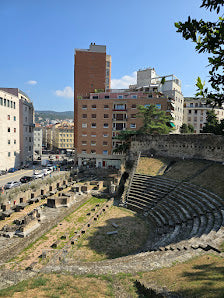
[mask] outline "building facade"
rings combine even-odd
[[[74,148],[74,124],[72,123],[63,123],[61,124],[57,124],[54,126],[53,133],[53,140],[52,144],[53,150],[57,151],[57,150],[61,151],[66,150],[73,150]]]
[[[106,54],[106,46],[100,45],[91,44],[88,49],[76,49],[74,58],[75,62],[74,71],[74,143],[76,148],[78,144],[78,139],[76,138],[78,131],[78,99],[89,96],[90,92],[94,92],[97,90],[105,91],[106,88],[110,88],[111,66],[111,60],[110,56]]]
[[[34,124],[34,111],[33,104],[31,100],[26,93],[17,88],[0,88],[0,90],[6,91],[7,92],[19,98],[19,121],[20,149],[20,161],[21,165],[24,165],[33,160],[33,150]]]
[[[181,82],[176,76],[172,74],[173,75],[158,76],[154,68],[145,68],[147,69],[137,71],[137,84],[133,85],[130,85],[130,89],[135,90],[140,90],[142,89],[157,92],[160,92],[169,97],[173,99],[173,109],[171,113],[174,121],[173,122],[175,126],[175,133],[179,133],[181,127],[183,123],[183,109],[184,99],[183,95],[181,91]]]
[[[181,92],[181,83],[174,75],[162,77],[157,76],[156,71],[152,68],[137,72],[137,84],[131,86],[126,90],[114,90],[110,89],[111,70],[111,57],[106,54],[106,46],[91,44],[89,49],[86,50],[76,49],[75,54],[74,87],[74,126],[75,146],[79,165],[86,164],[94,165],[97,167],[106,167],[113,166],[119,169],[122,158],[125,156],[121,154],[115,154],[114,149],[122,143],[116,137],[122,130],[138,130],[142,125],[142,119],[137,117],[137,105],[156,105],[158,109],[165,111],[167,115],[171,115],[173,118],[171,126],[175,127],[174,132],[178,133],[183,121],[183,96]]]
[[[43,132],[42,128],[39,124],[35,124],[34,133],[34,145],[33,143],[34,156],[37,155],[41,156],[42,154],[42,146]]]
[[[0,170],[7,170],[12,167],[16,168],[20,166],[20,147],[19,124],[19,101],[18,97],[0,89],[0,132],[1,136],[0,149]]]
[[[125,91],[115,90],[111,92],[90,93],[89,98],[77,99],[78,111],[78,128],[76,138],[77,136],[78,143],[77,147],[78,163],[80,165],[90,162],[97,167],[105,167],[114,166],[119,168],[123,155],[114,153],[114,149],[122,143],[116,137],[122,130],[138,130],[142,125],[142,119],[137,116],[138,111],[137,106],[140,105],[146,106],[151,105],[156,105],[156,107],[170,114],[173,109],[173,100],[165,96],[161,93],[138,91]]]
[[[218,107],[213,108],[211,105],[207,105],[205,100],[191,97],[188,97],[184,98],[184,118],[183,122],[187,124],[191,124],[194,128],[194,133],[195,133],[199,134],[206,122],[206,112],[213,109],[219,121],[223,119],[224,119],[224,108],[216,108]]]

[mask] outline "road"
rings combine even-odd
[[[13,173],[8,173],[5,175],[0,176],[0,186],[4,186],[7,182],[12,181],[19,181],[22,176],[31,176],[33,174],[33,170],[31,169],[23,169],[25,170],[20,170]]]

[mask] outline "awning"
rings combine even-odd
[[[169,122],[169,125],[174,128],[175,128],[175,124],[171,122]]]

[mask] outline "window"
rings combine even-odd
[[[96,109],[96,105],[94,105],[96,104],[92,105],[92,109]]]
[[[136,128],[136,124],[135,123],[131,123],[130,126],[130,128]]]
[[[10,127],[8,127],[8,132],[10,132]]]
[[[115,104],[114,107],[114,109],[119,110],[125,110],[126,109],[126,105],[124,104]]]
[[[82,105],[82,109],[87,109],[87,105]]]
[[[109,127],[108,123],[104,123],[104,126],[102,127],[107,128]]]
[[[193,103],[190,103],[190,107],[193,107]]]
[[[16,121],[16,116],[14,116],[14,121]]]
[[[103,146],[107,146],[108,144],[108,142],[104,141],[103,144]]]
[[[14,140],[14,144],[16,144],[16,140]]]
[[[134,119],[132,118],[136,118],[136,114],[131,114],[131,118]]]
[[[85,145],[83,146],[87,145],[87,141],[82,141],[82,145]]]
[[[13,103],[14,102],[10,101],[11,108],[13,108]]]
[[[110,62],[107,61],[106,63],[106,67],[108,67],[109,69],[110,65]]]
[[[152,94],[150,94],[149,93],[148,98],[152,98]]]
[[[10,115],[9,114],[7,118],[8,118],[9,121],[10,119]]]
[[[103,155],[108,155],[108,150],[103,150]]]
[[[118,99],[123,99],[123,95],[118,95]]]
[[[137,95],[132,95],[131,98],[136,99],[137,99]]]
[[[197,114],[197,110],[195,110],[195,114]]]
[[[91,150],[91,154],[96,154],[96,150]]]
[[[91,146],[96,146],[96,141],[91,140],[93,141],[91,141]]]
[[[82,128],[87,128],[87,123],[82,123]]]
[[[14,128],[14,133],[16,133],[16,128]]]
[[[96,128],[96,123],[92,123],[91,126],[91,128]]]
[[[32,147],[30,146],[29,145],[29,150],[27,151],[31,151]]]
[[[25,118],[25,122],[27,122],[28,118],[26,116]]]
[[[104,118],[109,118],[109,114],[104,114]]]
[[[10,144],[10,140],[8,140],[8,144]]]
[[[29,138],[29,142],[31,142],[32,141],[30,136]]]
[[[82,118],[87,118],[87,114],[82,114]]]
[[[103,137],[108,137],[108,134],[103,134]]]
[[[96,114],[92,114],[91,116],[92,118],[96,118]]]
[[[7,107],[10,107],[9,100],[7,100]]]
[[[105,99],[109,99],[110,98],[109,95],[105,95]]]
[[[188,110],[188,113],[191,114],[191,110]]]
[[[10,157],[11,153],[9,151],[8,153],[8,157]]]
[[[96,134],[91,134],[91,137],[96,137]]]
[[[6,106],[6,99],[4,99],[4,106]]]
[[[13,102],[13,108],[16,109],[16,104],[17,103]]]
[[[86,137],[88,135],[85,133],[81,135],[84,137]]]
[[[98,99],[98,95],[94,95],[96,96],[93,96],[93,99]]]
[[[131,108],[134,109],[136,109],[136,104],[132,104]]]
[[[161,104],[156,104],[156,107],[159,109],[161,109]]]
[[[14,151],[14,156],[16,156],[16,151]]]
[[[109,109],[109,105],[104,105],[104,109]]]
[[[191,117],[188,117],[188,121],[191,121]]]
[[[0,105],[3,105],[3,98],[0,97]]]
[[[82,150],[82,154],[86,154],[86,150]]]

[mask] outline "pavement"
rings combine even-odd
[[[8,173],[4,175],[0,176],[0,186],[4,186],[7,182],[14,181],[19,181],[22,176],[31,176],[33,173],[33,169],[22,169],[24,170],[20,170],[13,173]]]

